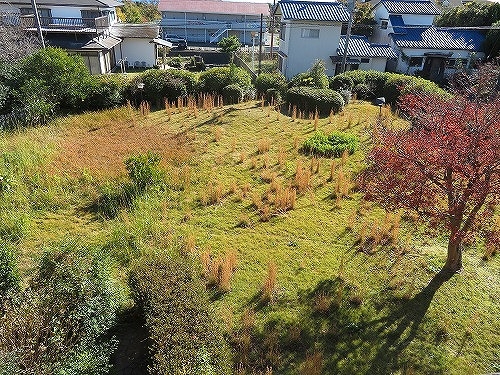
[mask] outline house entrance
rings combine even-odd
[[[422,72],[422,77],[430,80],[436,82],[441,82],[444,78],[445,65],[446,61],[450,56],[449,55],[443,56],[445,55],[427,55],[424,64]]]

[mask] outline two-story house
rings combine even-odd
[[[344,4],[336,1],[299,1],[283,0],[278,2],[274,12],[275,16],[281,19],[279,50],[279,70],[289,79],[301,72],[308,70],[316,60],[322,60],[325,64],[327,75],[331,76],[340,73],[342,58],[346,53],[346,70],[360,69],[385,71],[387,60],[397,57],[388,44],[372,44],[365,37],[357,36],[351,36],[346,52],[346,37],[342,35],[343,25],[349,21],[349,12]]]
[[[408,74],[417,74],[434,81],[440,81],[459,67],[468,67],[474,59],[485,57],[480,47],[485,39],[484,33],[478,30],[462,28],[433,27],[434,17],[441,13],[431,0],[381,0],[373,9],[378,26],[377,31],[374,35],[374,39],[378,42],[389,42],[396,52],[398,57],[391,69],[398,72]]]
[[[157,56],[167,47],[172,47],[171,43],[158,38],[160,30],[158,24],[150,24],[134,25],[118,23],[116,8],[123,4],[114,0],[37,0],[37,5],[41,31],[47,45],[64,48],[67,52],[81,55],[91,74],[102,74],[111,72],[115,67],[123,62],[142,67],[153,66],[156,62]],[[31,0],[0,0],[0,15],[11,23],[18,23],[27,30],[33,32],[37,31]]]
[[[260,29],[261,13],[263,16],[265,28],[269,14],[269,5],[262,3],[210,0],[160,0],[158,7],[162,14],[161,26],[164,34],[175,34],[184,38],[189,42],[208,43],[216,43],[225,37],[233,35],[237,36],[241,43],[249,45]]]

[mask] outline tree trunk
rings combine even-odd
[[[462,255],[461,240],[453,239],[453,236],[451,236],[448,243],[447,259],[443,270],[444,270],[452,274],[457,273],[462,267]]]

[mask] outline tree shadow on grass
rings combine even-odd
[[[279,300],[272,308],[274,312],[271,319],[267,320],[263,330],[253,333],[254,358],[259,359],[266,358],[271,350],[269,346],[269,334],[278,342],[279,349],[273,350],[279,354],[280,361],[266,363],[280,372],[294,372],[307,360],[308,356],[318,351],[322,353],[322,374],[387,374],[400,371],[405,374],[408,369],[418,369],[421,373],[436,374],[444,373],[443,351],[435,340],[436,336],[430,321],[423,320],[439,287],[450,277],[440,273],[435,276],[424,289],[409,300],[396,298],[387,290],[388,295],[381,295],[381,302],[375,304],[358,300],[356,287],[341,278],[323,280],[313,288],[299,293],[298,301],[294,302],[294,308],[299,308],[301,313],[298,319],[292,322],[281,320],[279,310],[286,311],[286,304],[290,305],[290,301],[284,302],[282,306]],[[264,308],[255,295],[249,304],[256,311]],[[260,368],[265,369],[263,364],[255,362]],[[324,304],[329,297],[330,303]]]

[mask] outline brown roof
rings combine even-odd
[[[265,16],[269,14],[269,4],[262,3],[242,2],[214,0],[160,0],[158,8],[161,11],[186,12],[191,13],[208,13],[225,14],[248,15],[257,15],[264,14]]]
[[[111,30],[111,34],[117,37],[122,38],[140,38],[153,39],[158,37],[159,33],[159,27],[157,23],[135,24],[117,23],[112,26]]]

